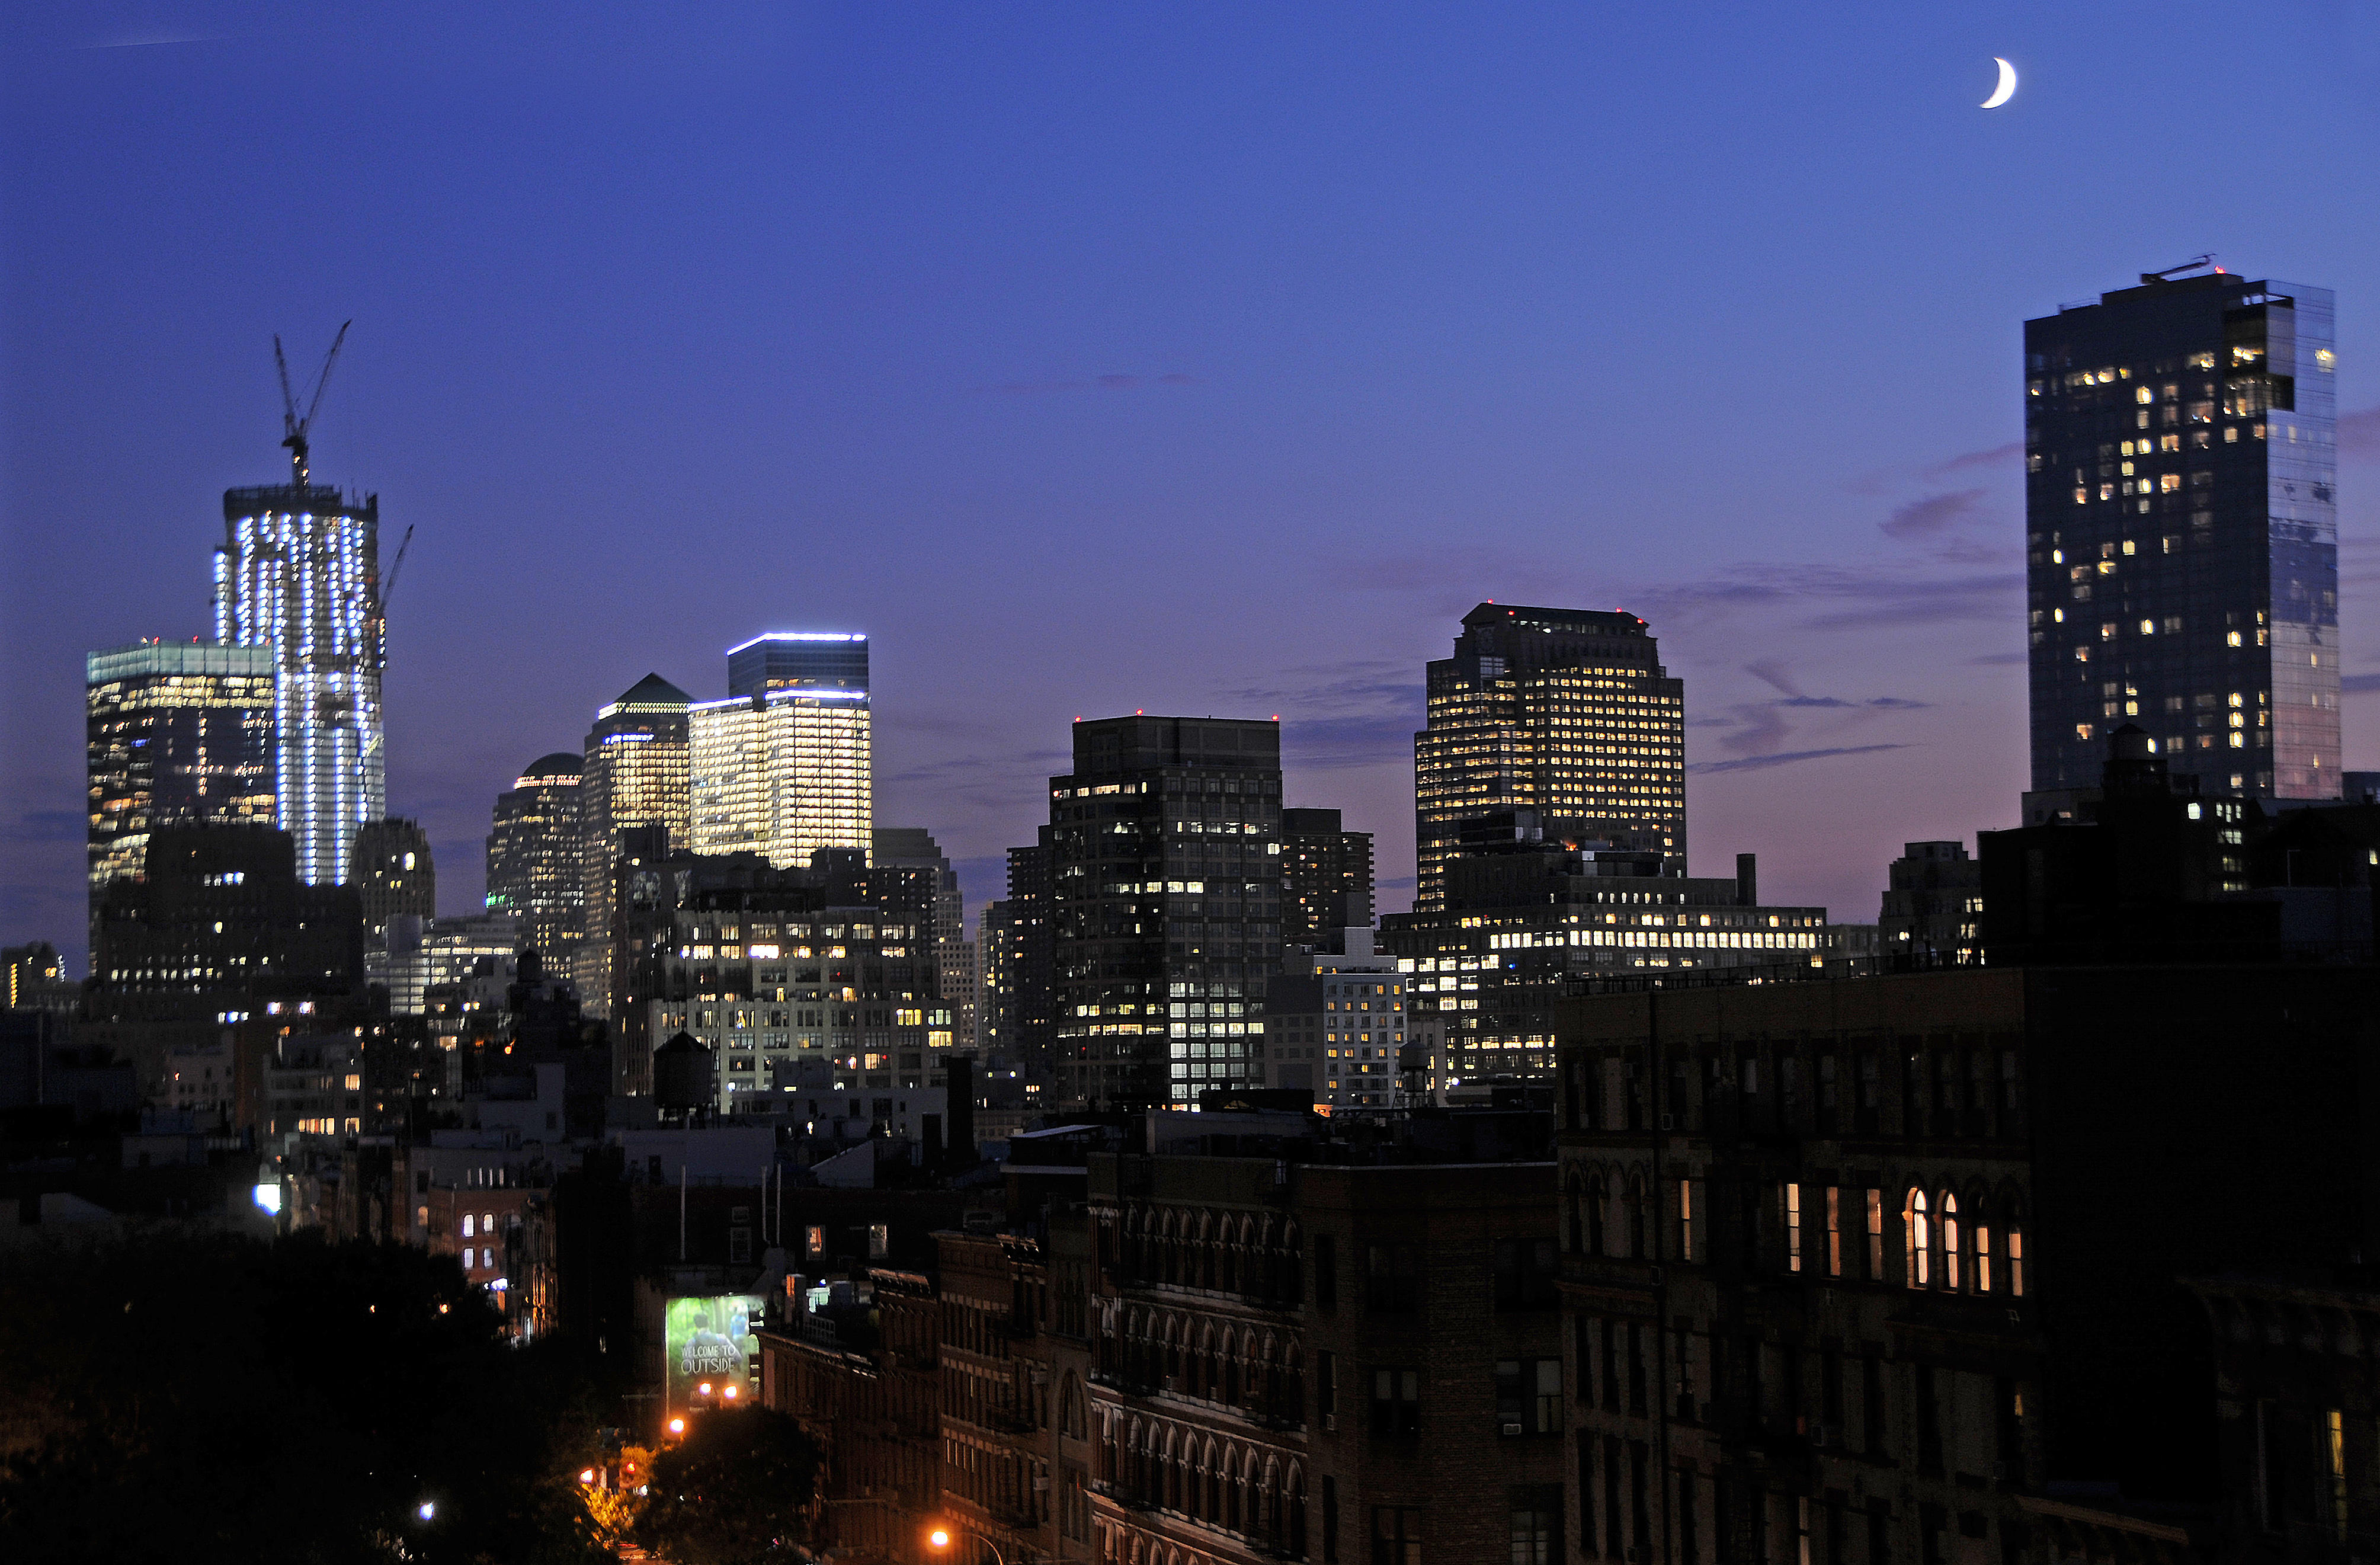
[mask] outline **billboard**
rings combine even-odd
[[[764,1319],[764,1301],[754,1295],[713,1295],[670,1298],[665,1305],[665,1389],[668,1408],[682,1409],[706,1402],[718,1406],[728,1401],[724,1391],[730,1383],[737,1387],[736,1401],[751,1398],[758,1389],[758,1340],[753,1328]],[[708,1399],[699,1390],[706,1381],[713,1387]]]

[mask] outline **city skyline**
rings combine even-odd
[[[199,121],[220,140],[250,124],[222,75],[386,39],[224,37],[127,50],[28,33],[57,80],[19,79],[28,113],[66,132],[134,73],[119,160],[29,140],[17,209],[41,239],[11,287],[42,394],[13,380],[8,502],[21,552],[6,645],[15,747],[5,787],[8,939],[71,937],[82,844],[67,752],[84,649],[204,631],[188,572],[210,545],[209,495],[273,472],[270,337],[358,318],[314,444],[317,479],[382,494],[387,526],[420,528],[391,617],[389,812],[422,819],[446,870],[449,912],[472,907],[489,803],[527,757],[576,744],[586,714],[649,669],[706,692],[721,644],[797,625],[874,636],[880,817],[929,824],[981,905],[1074,718],[1150,710],[1283,719],[1289,806],[1339,807],[1380,843],[1383,912],[1409,891],[1410,751],[1424,662],[1480,599],[1622,607],[1649,620],[1688,690],[1688,786],[1698,850],[1757,849],[1776,896],[1868,917],[1899,843],[2012,820],[2023,782],[2020,322],[2209,248],[2236,273],[2312,278],[2339,294],[2346,764],[2371,767],[2372,620],[2355,613],[2375,452],[2369,171],[2334,170],[2324,200],[2274,218],[2247,149],[2215,143],[2179,167],[2073,173],[2067,145],[2127,125],[2175,82],[2225,80],[2244,58],[2365,57],[2369,29],[2301,18],[2243,43],[2099,29],[2042,11],[1982,35],[1972,18],[1906,18],[1875,35],[1834,18],[1688,43],[1643,26],[1447,29],[1402,18],[1334,55],[1327,18],[1190,28],[998,31],[917,64],[948,107],[905,118],[850,93],[832,67],[913,44],[864,24],[759,28],[746,75],[801,91],[709,107],[673,131],[615,85],[646,40],[594,33],[527,80],[540,109],[565,79],[593,93],[595,117],[541,130],[533,112],[506,129],[652,154],[563,179],[577,202],[533,235],[483,181],[444,187],[398,141],[301,147],[301,182],[453,212],[370,252],[260,263],[237,221],[128,197]],[[699,218],[696,246],[596,248],[545,298],[528,266],[621,203],[665,201],[700,136],[767,130],[800,153],[748,166],[762,219]],[[1049,91],[1052,74],[1118,84],[1080,100],[1082,178],[1000,183],[1006,218],[983,212],[974,152],[1011,91]],[[587,344],[559,301],[643,299],[658,266],[697,264],[722,309],[790,268],[803,308],[761,315],[766,369],[701,304],[654,302],[654,326]],[[1276,171],[1202,129],[1206,95],[1148,91],[1153,49],[1230,90],[1256,92],[1292,57],[1318,89],[1277,106],[1266,136],[1310,150]],[[1667,415],[1652,442],[1609,413],[1616,375],[1671,408],[1755,362],[1827,367],[1823,396],[1778,388],[1745,416]],[[814,229],[820,204],[872,215],[889,195],[952,236],[940,270]],[[1730,92],[1765,115],[1796,61],[1839,94],[1767,147],[1708,117]],[[123,397],[151,450],[91,509],[94,410]],[[141,299],[213,300],[186,318],[148,301],[107,325],[35,305],[137,280],[91,246],[143,261]],[[2285,104],[2280,134],[2338,145],[2368,132],[2362,103],[2317,94]],[[435,24],[417,42],[431,90],[384,121],[425,129],[464,92]],[[583,416],[494,417],[519,386],[560,374],[589,391]],[[290,170],[234,158],[218,176],[237,203],[285,188]],[[2005,110],[1975,111],[1991,53],[2011,54],[2027,85]],[[1616,45],[1645,67],[1577,102],[1576,73]],[[2071,190],[2108,210],[2086,243],[2047,218]],[[1664,144],[1638,128],[1680,105],[1712,134]],[[443,301],[413,280],[467,258],[476,283]],[[1622,275],[1692,308],[1614,309]],[[803,566],[721,571],[761,540]],[[1010,128],[990,144],[1038,167],[1050,147]],[[1645,209],[1652,176],[1713,198]],[[1268,578],[1286,572],[1319,586],[1292,613]],[[662,404],[714,409],[721,426],[698,435]],[[1393,101],[1411,127],[1358,136]],[[480,138],[509,174],[520,137]],[[1169,583],[1156,612],[1123,583]],[[1208,572],[1217,552],[1270,567]]]

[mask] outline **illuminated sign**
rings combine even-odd
[[[672,1409],[722,1401],[729,1385],[741,1386],[737,1398],[758,1387],[758,1342],[753,1327],[763,1318],[764,1302],[751,1294],[669,1298],[665,1307],[666,1404]]]

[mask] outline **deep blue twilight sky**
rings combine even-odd
[[[448,913],[477,905],[490,801],[530,757],[579,745],[594,708],[653,669],[703,698],[723,693],[723,648],[762,628],[862,628],[874,637],[880,821],[927,824],[969,869],[970,904],[997,891],[1000,851],[1031,837],[1077,713],[1281,714],[1293,804],[1342,806],[1378,840],[1386,907],[1402,906],[1412,869],[1411,752],[1422,670],[1480,598],[1645,614],[1687,688],[1694,868],[1757,850],[1767,893],[1867,920],[1899,843],[2011,824],[2025,770],[2020,541],[2020,321],[2209,249],[2228,268],[2338,290],[2349,764],[2380,764],[2380,9],[2368,1],[1716,8],[1630,6],[184,5],[16,6],[0,28],[5,222],[5,619],[0,630],[0,938],[82,946],[80,662],[90,647],[204,632],[221,489],[283,475],[270,334],[311,365],[342,319],[357,321],[316,434],[317,478],[381,493],[385,545],[419,526],[390,618],[390,806],[429,824]],[[2025,73],[2012,104],[1981,113],[1998,54]]]

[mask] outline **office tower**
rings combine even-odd
[[[693,704],[687,709],[690,845],[699,855],[759,852],[778,867],[805,867],[820,849],[869,849],[872,827],[870,700],[865,691],[787,688],[763,694]]]
[[[400,1015],[423,1014],[430,989],[468,977],[484,964],[500,959],[510,964],[521,949],[527,932],[523,922],[516,913],[491,911],[484,914],[448,918],[399,918],[392,921],[386,935],[386,953],[380,978],[388,990],[390,1013]]]
[[[427,919],[436,916],[435,873],[429,839],[418,821],[399,817],[364,823],[357,831],[350,856],[351,882],[358,890],[368,946],[381,940],[391,919],[401,916]]]
[[[1962,842],[1906,843],[1903,856],[1889,865],[1888,888],[1883,893],[1878,928],[1882,957],[1888,969],[1918,970],[1937,965],[1966,965],[1982,960],[1982,863],[1970,857]]]
[[[150,832],[165,828],[201,824],[274,825],[274,666],[271,648],[155,642],[95,651],[87,656],[87,770],[89,792],[89,881],[93,912],[107,883],[141,875]]]
[[[1500,812],[1534,810],[1542,834],[1556,841],[1597,841],[1663,855],[1669,872],[1684,873],[1686,853],[1682,685],[1659,663],[1658,642],[1633,614],[1481,603],[1465,617],[1451,657],[1427,664],[1427,728],[1415,736],[1417,854],[1416,911],[1442,906],[1447,863],[1463,848],[1463,823]]]
[[[655,1091],[654,1051],[679,1033],[716,1056],[710,1074],[727,1111],[802,1082],[863,1088],[942,1086],[955,1041],[933,963],[931,881],[915,869],[870,867],[857,850],[824,850],[813,867],[778,870],[752,853],[720,856],[664,852],[656,828],[626,832],[619,869],[614,1089],[632,1096]]]
[[[2176,775],[2195,776],[2202,792],[2325,799],[2340,795],[2333,297],[2328,290],[2216,273],[2143,275],[2141,284],[2026,323],[2026,431],[2032,779],[2034,791],[2083,789],[2098,782],[2109,733],[2128,722],[2144,730]]]
[[[1683,970],[1756,968],[1763,982],[1829,976],[1826,908],[1760,904],[1753,855],[1739,855],[1734,878],[1686,878],[1658,851],[1619,849],[1603,843],[1548,843],[1511,833],[1496,847],[1473,846],[1449,861],[1441,907],[1383,918],[1379,943],[1401,958],[1414,1028],[1428,1032],[1442,1053],[1447,1087],[1545,1075],[1551,1070],[1556,1017],[1566,996],[1613,987],[1641,988],[1651,975]]]
[[[1051,822],[1044,842],[1050,866],[1057,1089],[1062,1098],[1191,1108],[1202,1091],[1245,1087],[1251,1081],[1252,1047],[1262,1038],[1263,997],[1280,961],[1280,732],[1277,722],[1133,716],[1075,724],[1073,773],[1051,778]]]
[[[1309,1092],[1314,1102],[1350,1110],[1397,1106],[1403,1088],[1406,1046],[1419,1041],[1418,1029],[1409,1032],[1408,977],[1399,971],[1400,958],[1366,950],[1354,954],[1323,952],[1284,957],[1285,970],[1269,981],[1266,1006],[1265,1034],[1255,1072],[1257,1086]],[[1427,1096],[1437,1086],[1427,1063],[1415,1061],[1419,1077],[1413,1085]]]
[[[869,690],[868,637],[861,634],[784,632],[764,634],[728,650],[728,689],[731,697],[757,697],[781,690],[833,691],[865,693]]]
[[[224,496],[226,540],[215,557],[216,641],[246,648],[271,648],[274,661],[273,761],[277,823],[293,835],[299,878],[307,884],[340,884],[348,879],[347,855],[358,826],[385,815],[384,759],[381,687],[384,658],[384,629],[379,596],[376,495],[354,499],[308,479],[301,435],[292,484],[231,489]]]
[[[650,673],[600,711],[586,742],[580,794],[580,867],[586,931],[571,969],[589,1015],[608,1016],[613,985],[613,864],[624,831],[650,824],[665,829],[672,845],[688,843],[688,696],[656,673]]]
[[[1343,831],[1340,810],[1290,807],[1281,811],[1282,942],[1285,951],[1340,952],[1347,928],[1369,928],[1373,920],[1373,844],[1371,833]]]
[[[871,867],[905,867],[925,871],[931,879],[934,939],[941,1000],[953,1012],[954,1032],[961,1047],[972,1047],[977,1036],[978,966],[975,944],[967,940],[964,901],[957,875],[929,831],[922,828],[878,828],[872,831]]]
[[[565,975],[585,931],[585,886],[580,860],[583,757],[558,751],[537,758],[518,775],[514,787],[497,796],[487,847],[486,905],[490,912],[513,914],[522,920],[525,937],[540,952],[550,971]]]

